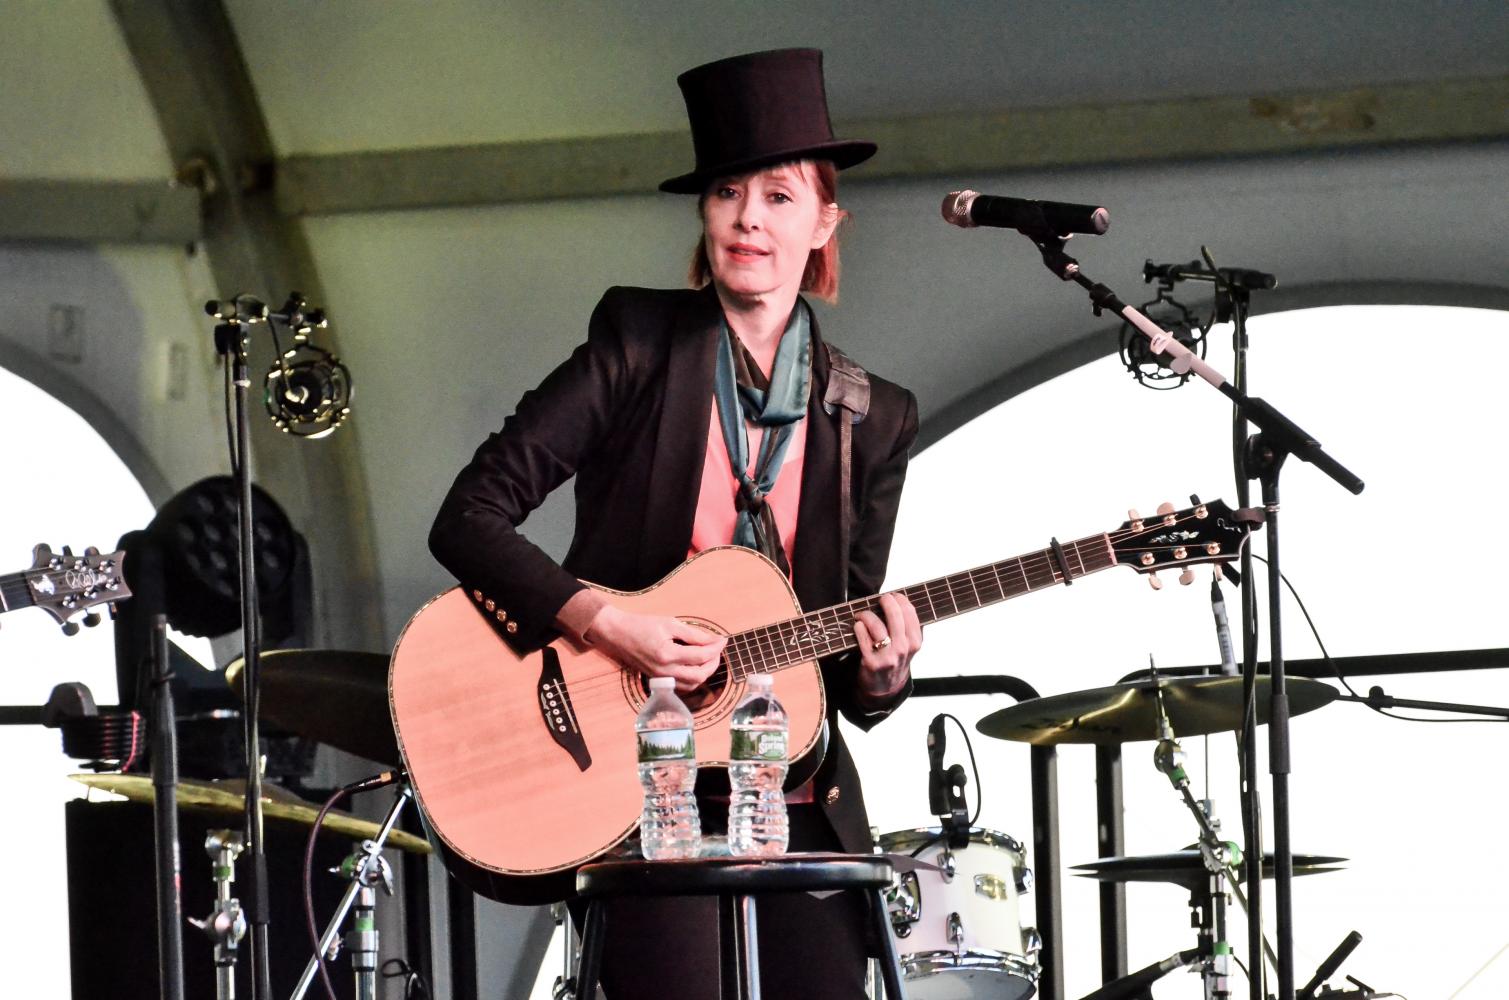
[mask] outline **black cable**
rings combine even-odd
[[[1280,575],[1281,581],[1288,589],[1302,613],[1314,636],[1323,658],[1338,680],[1353,697],[1361,698],[1342,673],[1339,667],[1330,656],[1310,614],[1296,590],[1285,574],[1281,570]],[[1490,718],[1436,718],[1402,715],[1392,712],[1363,700],[1363,704],[1384,716],[1403,721],[1411,721],[1431,723],[1502,723],[1509,720]],[[1267,560],[1254,554],[1254,558],[1267,564]]]
[[[231,467],[231,474],[233,478],[239,475],[239,457],[235,429],[235,422],[232,410],[233,384],[233,364],[232,355],[228,354],[222,356],[224,372],[224,386],[223,399],[228,448]]]
[[[393,958],[384,962],[380,968],[381,975],[385,979],[404,977],[404,1000],[429,1000],[431,994],[427,983],[419,972],[401,958]],[[394,971],[389,971],[390,966],[394,966]]]

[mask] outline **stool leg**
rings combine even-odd
[[[743,976],[741,996],[748,1000],[761,1000],[758,949],[758,935],[755,896],[751,895],[738,896],[738,904],[740,908],[741,946],[743,969]]]
[[[595,1000],[600,973],[605,923],[605,907],[603,901],[593,898],[589,904],[583,923],[581,951],[573,994],[576,1000]]]
[[[881,953],[879,961],[881,976],[884,984],[887,1000],[906,1000],[906,994],[903,986],[898,955],[889,925],[886,906],[881,891],[877,889],[870,892],[872,918],[874,925],[874,931],[880,943]]]

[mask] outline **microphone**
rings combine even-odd
[[[1213,579],[1211,585],[1211,603],[1216,626],[1221,662],[1221,674],[1233,677],[1238,673],[1225,604],[1217,578]]]
[[[950,811],[948,804],[948,787],[943,762],[946,745],[945,724],[947,715],[939,714],[930,723],[926,740],[929,759],[929,806],[932,813],[937,816],[947,816]]]
[[[328,435],[349,416],[353,384],[348,368],[332,353],[311,343],[309,339],[314,329],[324,329],[329,324],[322,310],[310,309],[301,294],[293,291],[280,312],[270,313],[269,317],[286,325],[294,334],[293,346],[282,353],[269,370],[266,378],[265,401],[269,415],[279,429],[294,436],[316,439]]]
[[[1012,229],[1030,237],[1065,237],[1077,233],[1096,235],[1104,234],[1109,226],[1109,213],[1104,207],[983,195],[971,190],[950,192],[942,202],[942,214],[945,221],[960,228],[988,227]]]
[[[1323,983],[1331,977],[1362,940],[1361,934],[1353,929],[1349,934],[1320,965],[1311,980],[1297,994],[1298,1000],[1312,1000]]]
[[[1147,987],[1172,971],[1190,964],[1199,958],[1199,949],[1190,949],[1153,963],[1137,971],[1105,985],[1085,996],[1082,1000],[1121,1000],[1145,994]]]

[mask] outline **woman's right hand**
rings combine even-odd
[[[593,618],[585,636],[588,642],[626,668],[635,670],[648,677],[667,676],[675,678],[677,693],[685,695],[702,686],[715,670],[726,643],[725,637],[671,617],[633,613],[608,604]]]

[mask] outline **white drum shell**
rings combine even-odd
[[[892,832],[879,837],[882,852],[914,856],[942,870],[921,869],[898,877],[898,884],[887,894],[891,912],[891,929],[910,996],[917,1000],[1024,1000],[1037,990],[1039,939],[1036,930],[1023,925],[1020,896],[1032,883],[1023,848],[1014,839],[994,831],[972,828],[968,846],[950,851],[939,837],[939,828]]]

